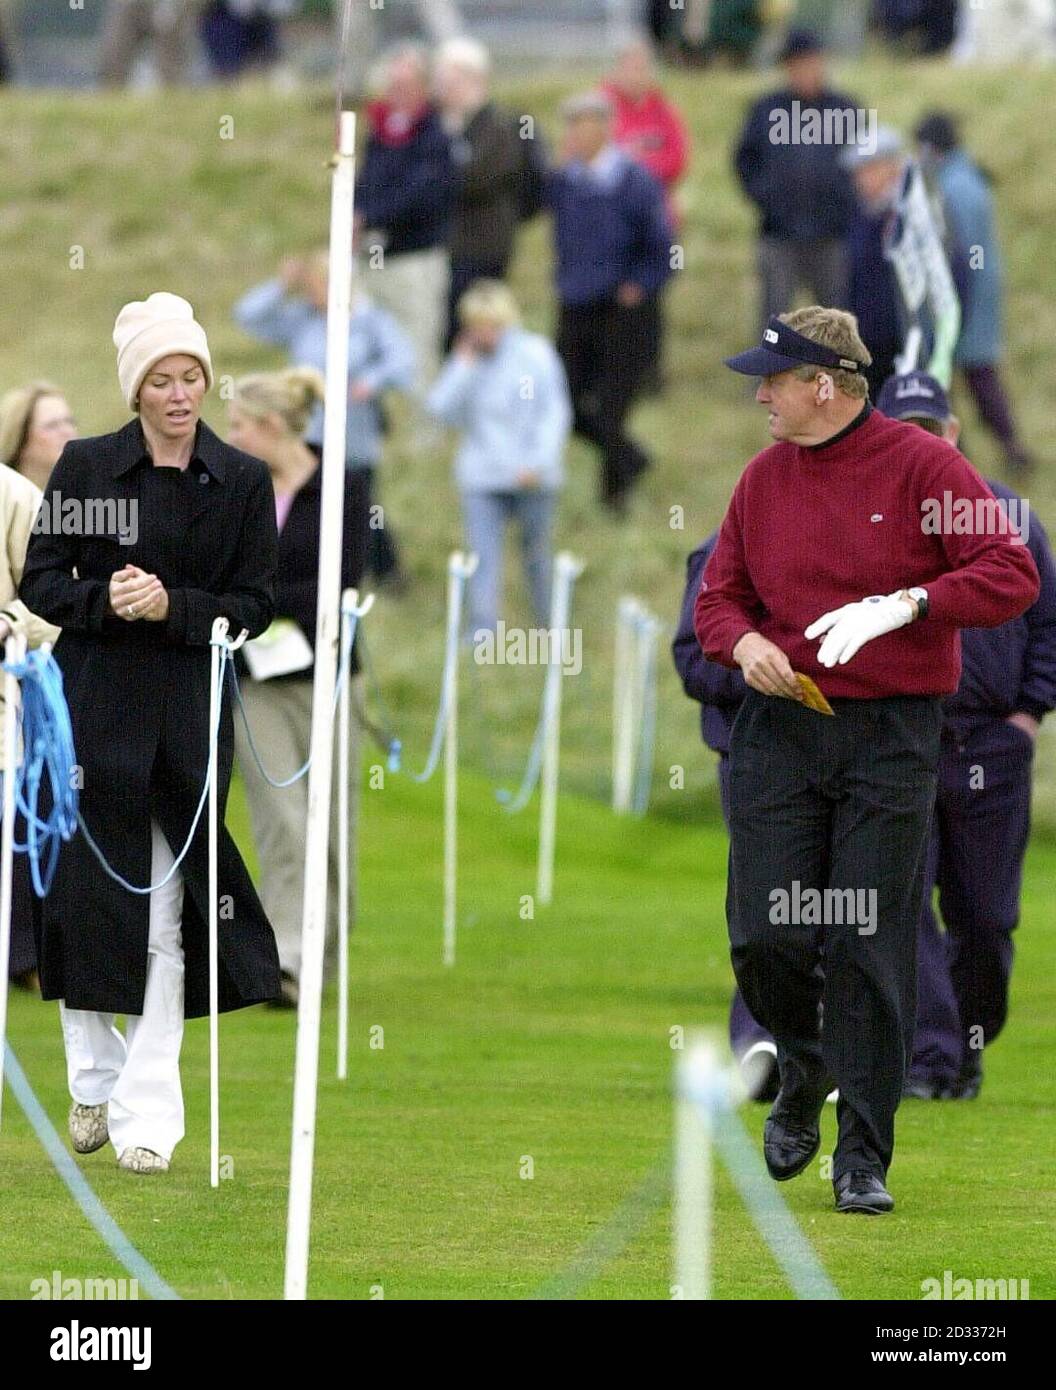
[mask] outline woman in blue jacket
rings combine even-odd
[[[961,146],[955,120],[944,112],[934,112],[922,119],[915,132],[925,173],[940,197],[951,241],[950,258],[960,258],[964,274],[954,276],[959,286],[967,284],[970,292],[962,308],[962,327],[954,357],[983,420],[1002,445],[1007,469],[1021,476],[1033,462],[1020,441],[1011,405],[997,366],[1002,352],[1001,298],[1002,294],[1001,259],[994,226],[993,203],[989,180]]]

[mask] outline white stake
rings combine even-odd
[[[638,731],[636,711],[639,682],[637,665],[639,649],[636,630],[644,611],[638,600],[628,595],[620,599],[617,612],[614,653],[613,750],[613,810],[619,813],[628,813],[632,806],[635,738]]]
[[[445,787],[444,804],[444,876],[443,963],[447,966],[454,966],[456,953],[457,873],[458,678],[458,649],[461,637],[461,605],[466,580],[475,572],[478,564],[478,555],[455,552],[449,558],[448,570],[447,649],[445,655],[445,684],[446,716],[444,752]]]
[[[373,607],[374,595],[369,595],[360,607],[356,589],[346,589],[341,596],[341,639],[340,658],[341,688],[339,700],[338,861],[338,1015],[337,1080],[347,1079],[348,1055],[349,969],[349,888],[352,877],[350,861],[349,806],[351,692],[350,687],[353,625]]]
[[[707,1041],[691,1037],[676,1066],[676,1119],[674,1169],[674,1282],[684,1300],[708,1300],[711,1296],[710,1282],[712,1226],[712,1141],[713,1119],[709,1104],[702,1103],[716,1086],[720,1070],[715,1047]]]
[[[213,644],[210,649],[210,699],[209,720],[210,742],[208,764],[209,793],[208,798],[208,864],[209,900],[208,923],[210,1115],[210,1181],[213,1188],[219,1187],[219,1063],[218,1002],[218,873],[217,850],[218,823],[217,774],[218,738],[213,736],[218,727],[217,719],[219,703],[218,679],[221,668],[221,649],[216,643],[225,638],[230,627],[226,617],[217,617],[212,628]]]
[[[4,680],[2,829],[0,833],[0,1120],[2,1120],[3,1078],[6,1053],[6,1019],[9,987],[8,972],[9,968],[13,877],[13,850],[15,807],[15,789],[18,755],[16,734],[19,685],[17,677],[5,671]],[[20,663],[25,660],[26,642],[24,635],[10,634],[4,646],[5,662]]]
[[[543,708],[544,734],[536,895],[538,904],[547,905],[552,901],[559,766],[560,730],[563,665],[563,636],[569,625],[571,585],[584,569],[584,563],[567,552],[561,552],[554,558],[550,622],[550,662],[547,672]]]
[[[354,193],[355,114],[342,111],[333,168],[327,320],[326,379],[317,624],[315,650],[302,931],[302,964],[300,977],[284,1292],[287,1299],[306,1299],[307,1292],[319,1054],[319,1040],[326,920],[328,842],[333,750],[333,694],[337,668],[346,435]]]

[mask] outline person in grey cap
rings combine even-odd
[[[733,159],[741,186],[760,214],[757,268],[761,285],[761,321],[789,310],[802,287],[819,303],[845,306],[847,289],[847,237],[855,205],[853,186],[839,159],[843,143],[799,139],[798,121],[802,115],[845,115],[857,130],[857,106],[853,99],[827,85],[823,44],[810,30],[792,29],[779,56],[787,77],[786,85],[759,98],[749,109]],[[849,128],[846,120],[841,120],[841,130]],[[787,119],[787,139],[782,136]]]
[[[920,169],[907,155],[900,133],[882,125],[871,143],[845,151],[842,161],[853,177],[859,204],[849,232],[850,270],[849,304],[873,358],[865,374],[874,397],[894,371],[921,366],[948,384],[960,321],[960,302],[943,241],[943,231],[925,194]]]
[[[994,627],[1021,615],[1039,596],[1039,574],[1028,549],[1009,532],[982,535],[922,527],[923,503],[943,495],[972,509],[993,494],[951,445],[871,408],[863,370],[870,358],[851,314],[815,305],[770,320],[758,347],[726,361],[733,371],[760,378],[755,399],[767,410],[772,445],[752,459],[737,484],[695,602],[695,630],[705,656],[742,672],[748,689],[731,731],[729,792],[730,850],[727,909],[733,968],[747,1007],[776,1040],[781,1086],[764,1128],[764,1157],[775,1181],[792,1179],[809,1165],[820,1147],[820,1118],[828,1092],[839,1087],[833,1185],[838,1212],[882,1213],[895,1205],[886,1183],[914,1023],[916,934],[922,906],[927,839],[935,797],[945,696],[956,690],[960,672],[959,627]]]

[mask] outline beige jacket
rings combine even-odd
[[[24,634],[30,648],[55,642],[61,630],[30,612],[17,596],[18,586],[21,580],[29,538],[43,495],[31,481],[10,467],[0,464],[0,615],[7,620],[14,631]],[[0,681],[0,719],[3,711],[3,689]]]

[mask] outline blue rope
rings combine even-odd
[[[451,605],[446,635],[446,649],[441,691],[430,748],[425,767],[419,774],[411,773],[412,780],[418,783],[427,782],[434,774],[438,764],[445,736],[450,700],[450,692],[453,687],[459,652],[459,626],[465,577],[459,570],[454,573],[456,599]]]
[[[266,781],[272,786],[279,789],[287,788],[307,774],[311,767],[312,759],[311,754],[300,769],[287,778],[279,780],[272,777],[264,766],[251,730],[235,664],[232,659],[229,668],[231,681],[251,752],[258,769]],[[333,708],[336,710],[344,678],[344,672],[339,670],[333,696]],[[350,644],[354,636],[357,619],[355,614],[346,615],[351,622],[352,630],[348,637]]]
[[[103,852],[93,838],[82,815],[78,812],[77,821],[88,844],[106,874],[129,892],[139,895],[148,895],[165,886],[175,874],[190,848],[208,796],[209,780],[207,771],[200,797],[185,844],[164,878],[156,884],[140,887],[131,884],[108,863]],[[217,675],[216,723],[211,731],[209,744],[210,754],[217,740],[222,709],[225,663],[234,660],[224,641],[214,643],[209,644],[221,646],[221,658]]]
[[[19,721],[24,757],[16,775],[15,803],[25,818],[27,830],[26,844],[14,844],[16,851],[28,853],[34,892],[43,899],[52,885],[62,841],[70,840],[77,829],[79,796],[74,773],[76,765],[71,721],[63,689],[62,672],[49,650],[28,651],[23,662],[4,662],[4,669],[22,682]],[[45,775],[50,788],[52,805],[45,819],[38,814],[41,788]]]

